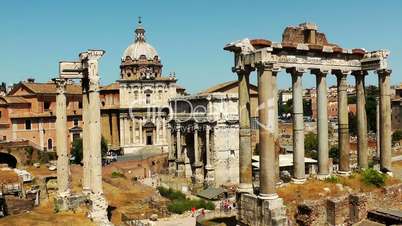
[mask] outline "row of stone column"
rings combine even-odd
[[[275,164],[275,141],[278,128],[277,119],[277,99],[276,77],[278,70],[271,65],[259,65],[258,70],[258,91],[260,139],[260,197],[272,198],[277,196],[275,192],[275,174],[277,170]],[[349,150],[349,136],[348,113],[347,83],[346,79],[349,74],[353,74],[356,79],[358,134],[358,162],[359,168],[368,168],[367,119],[365,107],[365,97],[364,78],[367,73],[366,71],[356,71],[352,72],[335,70],[331,72],[337,76],[338,98],[338,121],[340,160],[339,173],[350,173]],[[240,148],[240,179],[239,192],[252,192],[251,142],[250,135],[250,108],[249,77],[251,70],[237,70],[239,81],[239,108],[240,130],[239,136]],[[293,108],[293,181],[300,184],[305,180],[304,143],[303,98],[302,76],[305,71],[295,68],[290,68],[286,71],[292,75]],[[329,177],[329,168],[328,137],[327,90],[326,75],[331,71],[312,70],[311,73],[316,75],[318,98],[317,104],[318,118],[317,124],[319,145],[318,149],[318,173],[320,177]],[[390,70],[380,70],[376,72],[379,76],[380,98],[380,141],[381,159],[380,163],[382,171],[387,172],[391,171],[391,130],[390,86],[389,82]]]
[[[181,130],[182,126],[178,122],[174,128],[170,128],[172,136],[170,137],[169,144],[169,159],[171,163],[170,168],[172,175],[173,173],[178,176],[182,176],[180,164],[184,164],[185,162],[184,157],[182,151],[182,143],[181,145],[182,137]],[[202,170],[204,164],[202,161],[201,150],[199,144],[199,128],[198,124],[193,125],[194,132],[194,158],[195,160],[193,164],[195,171],[193,176],[195,180],[199,183],[205,182],[204,181]],[[205,125],[205,137],[206,157],[205,170],[207,170],[207,177],[205,180],[209,180],[213,177],[208,176],[208,172],[212,171],[213,169],[211,162],[211,155],[212,157],[210,146],[210,133],[211,129],[210,125]],[[176,143],[176,148],[174,147],[174,143]]]
[[[146,144],[146,138],[145,131],[142,126],[146,123],[146,120],[141,118],[139,119],[135,118],[131,119],[122,115],[120,118],[120,132],[121,136],[120,138],[120,142],[122,146],[133,144],[144,145]],[[156,126],[155,131],[156,139],[155,144],[165,144],[167,135],[166,125],[166,121],[164,117],[156,117],[154,121]],[[139,135],[137,138],[137,128]],[[162,135],[159,133],[162,132]]]

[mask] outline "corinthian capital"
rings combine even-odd
[[[54,81],[56,85],[56,89],[58,94],[64,94],[66,92],[67,80],[65,79],[59,78],[54,79],[52,80]]]

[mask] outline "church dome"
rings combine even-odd
[[[135,42],[128,46],[126,50],[125,50],[122,58],[123,62],[127,57],[129,57],[133,60],[137,60],[142,56],[149,60],[153,60],[156,57],[158,57],[158,54],[155,48],[151,45],[146,42],[145,37],[145,30],[142,26],[141,24],[141,20],[140,20],[137,28],[135,31],[136,36],[135,41]]]

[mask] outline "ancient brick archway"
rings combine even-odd
[[[16,156],[15,158],[12,154],[1,152],[0,153],[0,164],[6,164],[11,168],[16,168],[18,162]]]

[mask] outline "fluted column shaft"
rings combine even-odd
[[[391,70],[381,70],[377,71],[379,79],[380,99],[380,165],[381,171],[386,172],[392,172],[392,151],[391,147],[392,143],[391,124],[391,109],[390,78]]]
[[[338,97],[338,138],[340,158],[339,169],[339,173],[350,173],[350,156],[349,149],[350,151],[349,133],[348,110],[347,84],[347,73],[341,72],[336,72],[337,79]]]
[[[89,59],[88,64],[89,92],[89,107],[90,111],[89,116],[91,117],[91,121],[89,126],[90,138],[90,145],[89,149],[91,157],[91,178],[92,192],[95,194],[103,194],[102,181],[102,167],[101,144],[101,134],[100,111],[99,84],[98,65],[97,59]]]
[[[328,99],[327,83],[326,78],[327,72],[317,71],[312,72],[316,75],[317,99],[317,121],[318,143],[318,172],[319,176],[325,177],[329,175],[329,164],[328,135]]]
[[[364,71],[356,71],[354,73],[356,81],[357,106],[357,118],[358,140],[358,168],[363,169],[368,168],[368,149],[367,126],[367,122],[366,107],[364,77],[368,73]]]
[[[206,167],[209,168],[211,167],[211,161],[210,157],[211,159],[210,146],[210,126],[208,125],[206,125],[205,136],[206,155]]]
[[[240,126],[239,133],[239,171],[240,182],[239,187],[239,191],[242,192],[253,193],[252,176],[252,156],[251,143],[250,120],[250,104],[249,83],[249,79],[250,71],[247,70],[237,71],[238,76],[239,86],[239,122]]]
[[[177,151],[176,149],[177,160],[182,161],[181,150],[182,152],[181,148],[182,150],[181,143],[181,128],[180,124],[177,124],[176,127],[176,143],[177,141],[176,145]]]
[[[305,164],[304,157],[305,153],[304,144],[304,130],[303,107],[303,95],[302,78],[303,72],[294,69],[288,70],[292,76],[292,81],[293,103],[293,172],[293,182],[303,182],[305,179]]]
[[[64,198],[70,194],[70,174],[69,157],[67,143],[67,116],[66,97],[65,93],[66,87],[66,80],[62,79],[56,79],[57,92],[56,101],[57,106],[56,109],[56,135],[57,161],[57,173],[58,195]]]
[[[194,164],[195,166],[199,166],[201,163],[199,146],[198,133],[199,130],[198,125],[195,125],[194,128],[194,154],[195,160]]]
[[[275,102],[273,82],[273,74],[272,69],[268,66],[260,66],[258,73],[258,102],[259,106],[258,110],[260,123],[259,128],[260,168],[260,196],[263,198],[276,198],[277,196],[275,189],[276,180],[275,178],[276,166],[275,161],[276,157],[275,152],[275,107],[276,103]]]

